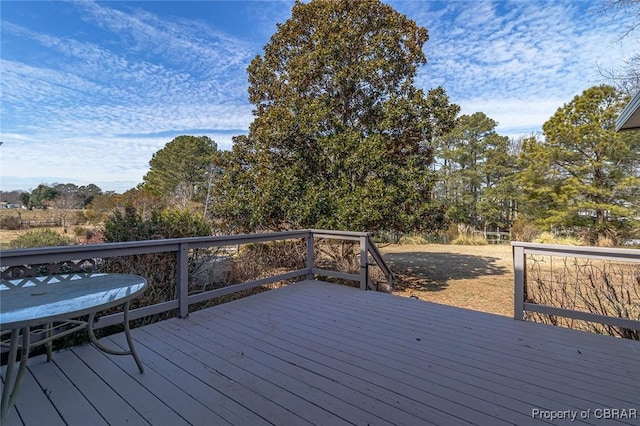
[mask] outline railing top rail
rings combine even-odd
[[[106,243],[82,245],[60,246],[2,250],[1,258],[23,257],[27,256],[49,254],[54,247],[56,253],[60,253],[71,254],[77,252],[82,252],[84,253],[96,250],[102,251],[107,250],[118,250],[123,248],[146,247],[150,247],[159,248],[166,245],[165,250],[173,250],[176,244],[187,243],[195,244],[202,243],[213,243],[210,245],[223,245],[234,244],[239,241],[255,240],[257,243],[262,240],[285,239],[302,238],[312,234],[319,236],[325,235],[355,237],[370,236],[365,232],[337,231],[323,230],[295,230],[288,231],[232,235],[176,238]]]
[[[640,262],[640,250],[636,249],[630,249],[586,246],[576,246],[562,245],[544,244],[513,241],[510,243],[514,247],[520,247],[524,248],[525,253],[549,255],[564,255],[578,257],[583,257],[609,259],[619,259],[634,262]]]
[[[347,231],[333,230],[329,230],[311,229],[307,231],[315,235],[321,236],[322,235],[342,236],[353,237],[365,237],[370,236],[370,233],[366,232]]]
[[[176,251],[180,244],[186,243],[192,246],[212,246],[231,245],[239,243],[270,241],[284,239],[303,238],[311,234],[309,230],[289,231],[254,234],[245,234],[221,236],[192,237],[136,241],[63,246],[3,250],[0,256],[0,263],[4,266],[11,266],[24,263],[28,259],[33,260],[48,256],[51,261],[72,259],[74,255],[91,256],[99,257],[112,252],[116,255],[149,252]]]
[[[47,254],[53,250],[57,253],[66,253],[85,252],[97,250],[117,250],[122,248],[139,247],[155,247],[168,245],[173,246],[177,244],[177,239],[158,239],[156,240],[146,240],[123,242],[101,243],[78,245],[40,247],[2,250],[0,257],[4,260],[8,258],[29,256]]]

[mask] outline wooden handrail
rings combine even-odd
[[[313,248],[314,238],[326,238],[352,240],[366,239],[365,262],[367,253],[371,253],[376,262],[382,269],[390,281],[390,271],[368,233],[358,232],[319,230],[297,230],[272,233],[180,238],[68,246],[4,250],[0,258],[0,270],[3,278],[9,278],[6,273],[10,268],[26,265],[35,265],[77,260],[106,258],[130,255],[169,252],[176,252],[176,299],[139,308],[130,312],[132,319],[177,309],[179,317],[187,317],[189,305],[231,293],[248,289],[269,283],[301,276],[312,278],[315,272],[361,281],[361,287],[367,289],[365,276],[363,285],[363,275],[346,274],[341,272],[314,269],[314,252]],[[305,239],[307,245],[306,256],[306,267],[300,270],[287,272],[274,276],[218,289],[195,295],[188,295],[188,250],[196,248],[203,248],[273,241],[291,240],[292,239]],[[95,329],[122,322],[122,313],[102,317],[97,323]]]
[[[357,275],[338,272],[332,272],[315,268],[313,270],[314,273],[340,278],[360,281],[360,287],[363,289],[372,289],[368,279],[368,267],[367,258],[370,253],[375,262],[382,270],[387,280],[387,285],[391,290],[393,282],[393,273],[384,260],[380,252],[372,238],[370,233],[363,232],[345,231],[323,230],[312,229],[310,231],[316,238],[339,239],[355,241],[360,241],[361,245],[361,273]]]
[[[384,260],[378,248],[373,240],[369,234],[369,242],[368,246],[369,248],[369,252],[380,268],[381,268],[387,279],[389,286],[392,286],[393,273]]]

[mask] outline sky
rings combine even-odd
[[[105,191],[123,192],[141,183],[153,154],[179,135],[207,135],[216,141],[220,149],[230,149],[233,136],[246,134],[253,117],[248,97],[247,67],[283,21],[289,18],[293,1],[1,1],[0,6],[0,191],[31,190],[39,184],[72,183],[79,185],[96,184]],[[638,35],[622,36],[632,24],[630,16],[603,11],[603,1],[533,0],[495,1],[484,0],[422,1],[399,0],[386,2],[428,30],[430,39],[423,47],[428,63],[420,69],[414,83],[425,90],[442,86],[464,115],[481,111],[498,122],[497,133],[514,138],[538,132],[556,110],[593,85],[606,83],[598,69],[617,70],[638,48]]]

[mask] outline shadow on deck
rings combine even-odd
[[[131,331],[146,371],[140,375],[131,357],[108,356],[89,346],[75,347],[55,353],[51,364],[42,356],[31,359],[22,390],[7,425],[96,425],[103,424],[200,425],[405,424],[410,425],[640,424],[640,343],[521,321],[499,316],[315,281],[306,281],[193,313],[188,318],[163,321]],[[606,409],[623,410],[627,418],[604,419]],[[576,420],[542,418],[551,412],[577,415]],[[123,335],[106,338],[117,345],[124,345]]]

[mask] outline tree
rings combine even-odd
[[[226,197],[222,203],[214,203],[217,213],[230,214],[241,228],[325,227],[358,230],[396,229],[401,230],[442,226],[441,210],[431,203],[433,139],[452,127],[458,107],[450,104],[444,90],[437,88],[426,93],[414,87],[413,80],[419,66],[426,62],[422,47],[428,38],[426,29],[377,0],[337,1],[315,1],[306,4],[296,1],[290,18],[281,25],[265,47],[263,56],[257,55],[249,66],[249,100],[256,108],[248,137],[238,138],[225,166],[225,174],[233,173],[242,183],[240,188],[229,186],[232,182],[222,178],[215,194]]]
[[[256,192],[256,185],[248,157],[252,156],[251,146],[246,135],[233,137],[232,151],[221,151],[217,159],[221,172],[212,189],[213,213],[221,223],[219,223],[220,227],[228,233],[249,230],[251,224],[256,222],[253,216],[256,212],[252,209],[255,204],[254,199]]]
[[[509,139],[496,133],[497,122],[480,111],[470,115],[464,115],[458,118],[455,128],[439,140],[438,159],[440,163],[439,172],[439,182],[436,193],[449,207],[448,215],[454,222],[468,224],[477,227],[481,225],[508,226],[510,219],[510,192],[508,188],[508,177],[513,174],[514,160],[509,151],[510,145]]]
[[[19,198],[24,207],[28,207],[30,204],[30,194],[27,192],[21,192],[19,196]]]
[[[82,200],[78,193],[78,186],[71,183],[65,184],[54,184],[53,187],[56,193],[56,196],[52,203],[55,208],[60,209],[78,209],[82,207]]]
[[[615,133],[615,120],[628,101],[628,97],[622,95],[610,86],[603,85],[589,88],[559,109],[543,126],[544,140],[529,140],[523,146],[523,154],[521,158],[523,169],[519,180],[527,202],[525,210],[536,215],[539,224],[547,226],[566,226],[587,229],[591,243],[597,242],[600,236],[614,237],[625,230],[637,215],[640,183],[640,136],[635,132]]]
[[[40,184],[31,192],[29,200],[30,204],[29,206],[37,208],[46,209],[49,203],[58,195],[57,191],[53,188],[49,186],[44,184]]]
[[[125,207],[112,210],[104,223],[103,234],[105,242],[117,242],[204,236],[211,235],[211,231],[201,215],[184,210],[154,208],[150,211],[143,211],[128,203]],[[153,253],[135,254],[105,259],[104,268],[112,272],[120,272],[138,274],[146,278],[152,291],[148,291],[147,299],[150,304],[164,302],[178,297],[176,284],[177,270],[177,263],[175,254],[170,252],[157,252]],[[202,257],[206,256],[210,260],[210,252],[205,249],[193,248],[187,252],[188,264],[189,283],[193,283],[193,276],[198,264],[202,264]]]
[[[640,54],[636,53],[632,53],[630,57],[624,61],[620,70],[599,68],[600,74],[620,91],[632,97],[640,91]],[[632,35],[640,26],[640,0],[608,0],[604,2],[604,12],[612,12],[615,20],[618,16],[627,17],[632,16],[631,25],[624,29],[620,36],[621,39]]]
[[[623,62],[622,68],[618,70],[599,68],[600,74],[620,91],[630,96],[632,96],[640,92],[640,54],[636,53]]]
[[[625,29],[621,37],[626,37],[632,33],[640,27],[640,0],[608,0],[604,2],[604,12],[613,12],[614,16],[629,16],[633,17],[631,25]]]
[[[114,209],[122,209],[127,206],[131,206],[144,215],[148,215],[155,209],[161,209],[165,208],[167,203],[162,199],[156,195],[152,194],[141,186],[138,188],[131,189],[122,194],[118,194],[110,191],[96,195],[93,199],[90,205],[88,205],[84,216],[93,223],[103,223]]]
[[[88,204],[89,206],[95,197],[102,194],[101,188],[94,184],[90,184],[86,186],[81,186],[77,189],[77,193],[80,198],[82,202],[82,208],[87,208]]]
[[[154,154],[149,163],[151,169],[143,178],[143,187],[150,192],[155,195],[176,201],[183,207],[191,200],[205,200],[208,183],[207,171],[217,152],[217,144],[207,136],[178,136]]]

